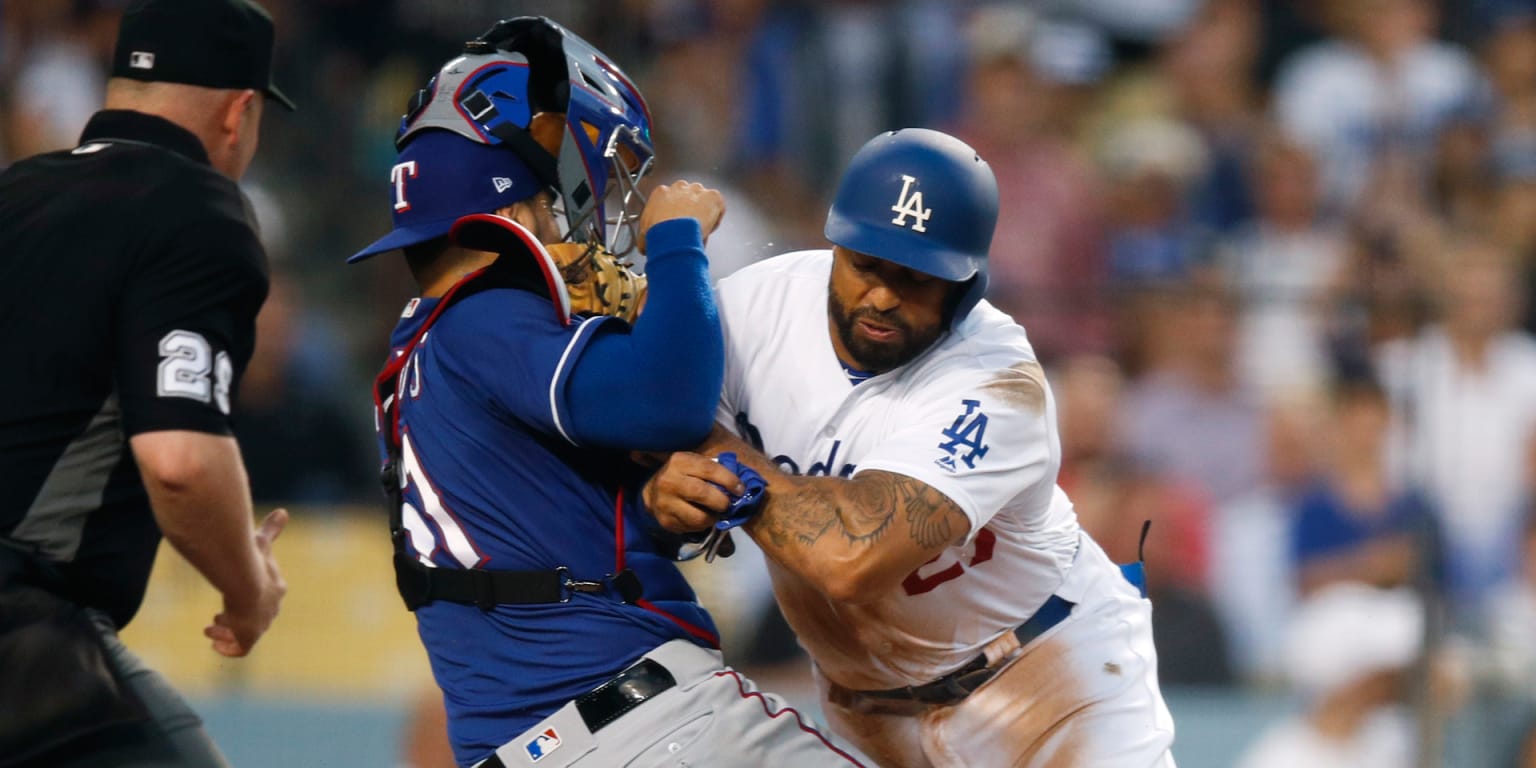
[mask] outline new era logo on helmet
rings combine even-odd
[[[926,233],[925,223],[932,216],[932,210],[923,206],[923,196],[920,190],[912,191],[912,185],[918,180],[912,176],[903,174],[903,186],[897,202],[890,209],[898,214],[890,222],[899,226],[907,226],[906,220],[909,215],[917,219],[910,227],[915,232]]]
[[[513,186],[513,182],[510,178],[498,176],[492,178],[495,189],[497,193],[504,193]]]
[[[154,66],[155,60],[155,54],[151,52],[137,51],[130,52],[129,67],[135,69],[151,70]]]

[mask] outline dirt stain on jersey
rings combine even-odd
[[[785,618],[804,647],[833,680],[852,690],[875,690],[927,682],[970,661],[976,654],[950,642],[922,636],[923,621],[898,587],[885,597],[857,604],[831,602],[806,581],[779,566],[770,564],[775,595]]]
[[[983,391],[994,396],[1007,405],[1032,410],[1038,412],[1043,411],[1045,402],[1046,381],[1043,370],[1037,362],[1025,361],[999,372],[982,387]]]
[[[1058,641],[1048,639],[1026,650],[1025,654],[959,704],[930,717],[924,729],[924,748],[936,767],[976,765],[1087,766],[1087,733],[1073,726],[1073,717],[1092,703],[1083,685],[1072,672],[1070,648]]]
[[[932,768],[921,747],[920,736],[921,719],[913,716],[901,716],[857,711],[829,700],[826,695],[830,683],[820,669],[813,667],[813,673],[823,693],[823,711],[832,730],[883,766],[891,768]]]

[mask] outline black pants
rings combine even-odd
[[[227,768],[228,764],[203,728],[202,721],[162,675],[147,667],[119,640],[115,626],[104,613],[90,609],[72,609],[81,638],[62,637],[60,646],[83,640],[68,655],[56,649],[30,664],[27,660],[25,647],[12,642],[4,662],[37,670],[40,665],[72,664],[98,668],[91,670],[107,681],[106,689],[124,694],[137,716],[123,717],[111,726],[54,740],[56,745],[16,763],[14,755],[0,755],[0,765],[41,766],[60,768],[111,766],[118,768]],[[45,680],[35,687],[40,702],[49,687]],[[100,702],[84,701],[93,711],[102,711]],[[0,669],[0,675],[21,674],[17,670]],[[7,706],[27,707],[27,702],[7,702]],[[57,676],[75,678],[76,669]],[[78,679],[89,679],[88,672]]]

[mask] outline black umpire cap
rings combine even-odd
[[[263,8],[248,0],[134,0],[123,13],[113,60],[112,76],[144,81],[179,83],[221,89],[255,89],[293,111],[296,106],[270,81],[274,32],[273,20]]]

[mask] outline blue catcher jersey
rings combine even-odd
[[[548,300],[524,290],[497,287],[469,295],[445,309],[415,347],[397,382],[404,525],[409,534],[407,554],[432,567],[502,570],[553,570],[564,566],[572,579],[595,581],[626,567],[637,572],[645,594],[636,604],[622,604],[617,594],[574,593],[566,603],[497,606],[488,611],[472,605],[440,600],[417,609],[418,630],[447,705],[450,735],[459,763],[468,764],[601,683],[662,642],[682,638],[715,648],[716,628],[673,562],[659,553],[642,525],[637,500],[644,475],[621,454],[578,446],[572,438],[564,387],[575,359],[610,318],[578,319],[566,327],[557,322]],[[398,357],[431,315],[437,299],[415,299],[408,305],[392,336],[392,358]]]

